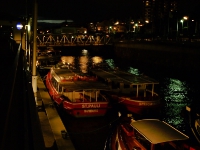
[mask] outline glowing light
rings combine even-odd
[[[88,71],[88,65],[89,61],[88,56],[82,56],[79,58],[79,62],[80,68],[83,73],[87,73]],[[87,50],[86,49],[86,51],[87,51]]]
[[[120,24],[119,23],[118,20],[115,24],[116,25]]]
[[[128,72],[133,74],[138,75],[140,74],[138,69],[136,68],[134,68],[130,67],[128,71]]]
[[[61,59],[62,63],[65,64],[73,64],[74,62],[74,60],[75,58],[71,56],[62,56]]]
[[[103,62],[103,61],[102,57],[97,56],[93,56],[95,57],[92,57],[92,61],[95,65],[96,64]]]
[[[84,55],[88,55],[88,50],[84,49],[82,51],[83,56]]]
[[[108,59],[104,61],[109,65],[107,66],[111,67],[113,69],[117,68],[115,66],[114,60],[112,59]]]
[[[164,110],[166,113],[166,118],[164,118],[162,119],[170,124],[172,124],[175,128],[179,129],[183,127],[184,118],[180,115],[181,111],[185,108],[185,106],[189,105],[190,101],[188,97],[188,94],[187,89],[188,91],[187,84],[184,82],[176,79],[170,78],[166,78],[165,85],[167,86],[162,89],[161,88],[161,93],[165,94],[163,95],[164,99],[166,102],[163,112]]]
[[[21,23],[18,23],[16,26],[17,29],[20,30],[24,27],[23,26]]]
[[[184,16],[183,19],[186,20],[189,18],[186,16]]]

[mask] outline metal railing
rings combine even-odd
[[[30,73],[26,70],[24,52],[21,48],[21,43],[18,47],[14,46],[18,50],[12,49],[11,51],[11,47],[7,46],[6,49],[2,49],[2,51],[5,51],[2,57],[0,66],[2,70],[1,69],[1,74],[0,78],[1,82],[0,105],[1,118],[0,131],[0,149],[4,150],[9,149],[16,149],[41,150],[45,149],[44,142],[40,126],[39,119],[37,114],[35,100],[32,87],[31,81],[31,77]]]
[[[58,46],[62,46],[77,45],[103,45],[112,44],[112,36],[108,35],[99,35],[93,34],[95,35],[87,34],[38,34],[37,37],[37,45],[40,46],[53,45]]]

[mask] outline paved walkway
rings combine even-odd
[[[74,146],[72,142],[69,137],[66,137],[65,134],[67,132],[64,125],[63,125],[62,121],[59,116],[56,109],[52,103],[52,101],[42,80],[40,76],[38,76],[37,84],[38,90],[38,113],[40,121],[42,131],[45,143],[45,147],[57,150],[75,150]],[[43,110],[44,107],[44,112]]]

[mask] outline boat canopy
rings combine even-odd
[[[176,129],[165,122],[157,119],[142,119],[144,120],[133,121],[131,122],[131,126],[135,129],[150,142],[153,144],[156,144],[166,142],[181,140],[185,140],[189,139],[189,137]]]
[[[107,71],[100,69],[98,70],[92,70],[93,73],[100,77],[109,80],[107,81],[117,82],[115,83],[120,83],[120,82],[125,84],[136,85],[146,85],[159,84],[159,82],[147,76],[141,75],[135,75],[127,72],[116,70],[105,70]]]

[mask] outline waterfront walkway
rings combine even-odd
[[[38,77],[37,83],[38,89],[38,106],[39,110],[38,113],[40,121],[42,132],[44,139],[46,149],[47,148],[56,148],[59,150],[75,150],[74,146],[70,139],[70,138],[67,133],[65,126],[64,126],[62,121],[58,114],[56,109],[53,104],[48,92],[47,91],[42,79],[39,75]]]
[[[2,38],[0,44],[1,55],[0,56],[0,70],[1,68],[0,80],[1,84],[0,89],[0,117],[1,121],[0,126],[0,150],[43,150],[47,149],[56,150],[65,150],[63,149],[71,150],[75,149],[69,137],[67,137],[66,130],[56,110],[53,106],[50,98],[42,80],[39,76],[38,81],[38,102],[39,106],[37,108],[36,105],[32,87],[32,77],[31,73],[27,69],[26,65],[26,61],[24,57],[24,52],[21,48],[21,46],[14,41],[8,38]]]

